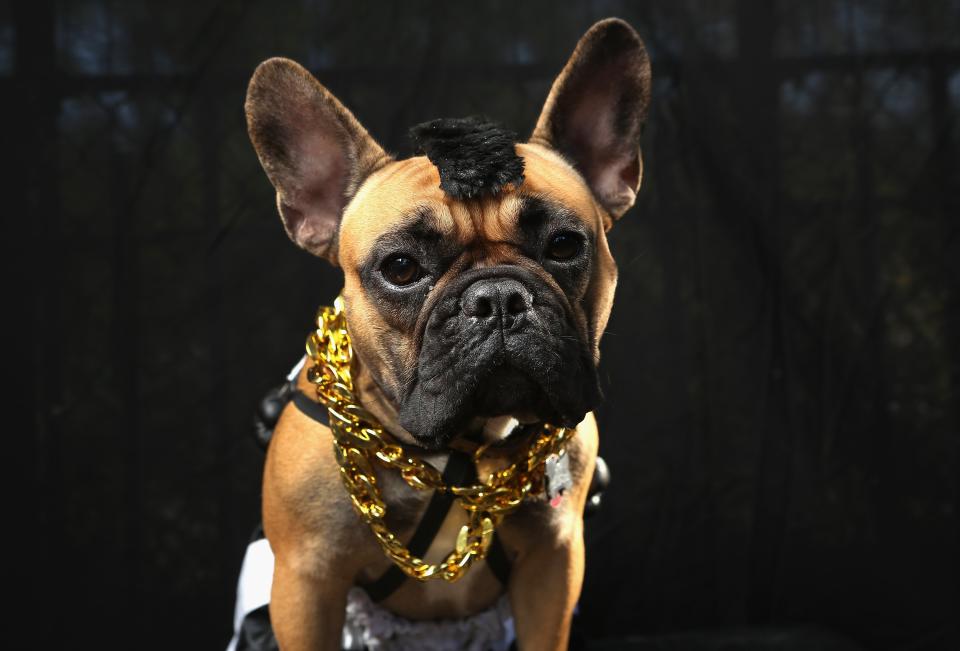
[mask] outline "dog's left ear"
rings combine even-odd
[[[554,148],[570,160],[584,177],[599,202],[612,218],[604,221],[607,229],[633,205],[642,175],[640,138],[650,99],[650,64],[643,42],[630,25],[620,19],[610,18],[594,24],[581,39],[568,62],[552,86],[530,141]]]
[[[272,58],[260,64],[250,81],[245,106],[249,134],[265,172],[277,191],[277,203],[285,229],[295,244],[337,265],[337,235],[344,208],[363,180],[373,171],[390,159],[347,108],[299,64],[285,58]]]

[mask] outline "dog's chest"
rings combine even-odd
[[[413,620],[463,617],[480,611],[493,605],[504,589],[484,562],[476,565],[461,579],[453,583],[441,580],[420,581],[408,580],[395,592],[383,602],[383,606],[398,615]],[[426,561],[434,563],[441,562],[452,549],[459,529],[466,521],[466,515],[462,509],[455,507],[451,509],[425,555]]]
[[[414,620],[456,618],[468,616],[493,606],[506,589],[485,561],[476,564],[458,581],[431,580],[422,582],[409,579],[382,603],[385,608],[402,617]],[[513,560],[533,541],[543,545],[560,535],[565,521],[574,515],[567,502],[555,501],[553,507],[545,495],[531,497],[519,510],[506,517],[497,527],[497,534],[509,560]],[[423,512],[430,493],[414,493],[397,477],[383,476],[385,491],[388,495],[388,511],[393,508],[400,529],[412,532]],[[467,522],[467,513],[454,503],[447,514],[424,556],[426,562],[439,563],[452,551],[460,528]],[[364,571],[364,582],[373,580],[390,566],[385,559]],[[572,480],[578,478],[583,466],[579,446],[574,444],[568,453],[574,458]],[[482,463],[478,470],[481,474],[495,469]],[[570,464],[565,463],[563,472],[568,474],[566,481],[570,481]],[[441,469],[444,464],[431,460]]]

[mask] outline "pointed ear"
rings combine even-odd
[[[343,209],[364,179],[390,159],[348,110],[302,66],[288,59],[274,58],[259,64],[249,84],[245,106],[249,134],[264,170],[277,192],[277,203],[284,226],[291,239],[303,249],[337,264],[337,235]]]
[[[551,147],[568,158],[582,174],[599,202],[612,218],[605,224],[607,228],[633,205],[642,175],[640,137],[650,98],[650,64],[643,42],[634,30],[622,20],[612,18],[598,22],[581,38],[568,62],[554,83],[530,141]]]

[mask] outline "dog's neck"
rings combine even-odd
[[[351,372],[353,383],[354,395],[358,403],[375,416],[380,424],[389,434],[402,443],[416,445],[416,440],[410,432],[400,426],[397,407],[387,396],[368,367],[364,365],[355,353]]]

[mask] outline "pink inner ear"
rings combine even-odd
[[[617,135],[614,124],[620,91],[615,85],[619,76],[608,66],[591,78],[581,89],[575,105],[566,119],[569,130],[568,136],[578,166],[601,203],[617,217],[634,203],[640,172],[639,151],[635,151],[629,137],[622,143]]]
[[[600,203],[605,206],[614,218],[618,217],[634,203],[639,179],[639,152],[631,157],[621,154],[608,157],[597,164],[588,178],[589,183]]]
[[[311,211],[324,215],[332,213],[332,219],[338,219],[346,183],[348,154],[338,135],[325,129],[315,128],[301,136],[293,148],[294,165],[298,172],[300,190],[313,207]]]
[[[318,256],[323,256],[327,255],[329,247],[335,237],[337,222],[329,220],[323,216],[310,211],[306,212],[297,209],[281,200],[279,204],[280,213],[286,230],[291,239],[304,249]]]
[[[565,122],[569,127],[573,146],[581,155],[586,154],[586,159],[592,159],[617,148],[614,121],[618,91],[615,87],[617,76],[609,67],[605,67],[592,77],[577,90],[579,94],[573,98],[575,103]]]
[[[322,254],[333,240],[340,215],[347,178],[348,155],[339,137],[334,133],[320,126],[326,124],[310,115],[306,124],[291,133],[291,147],[289,153],[291,174],[281,200],[280,207],[289,234],[299,246],[318,255]]]

